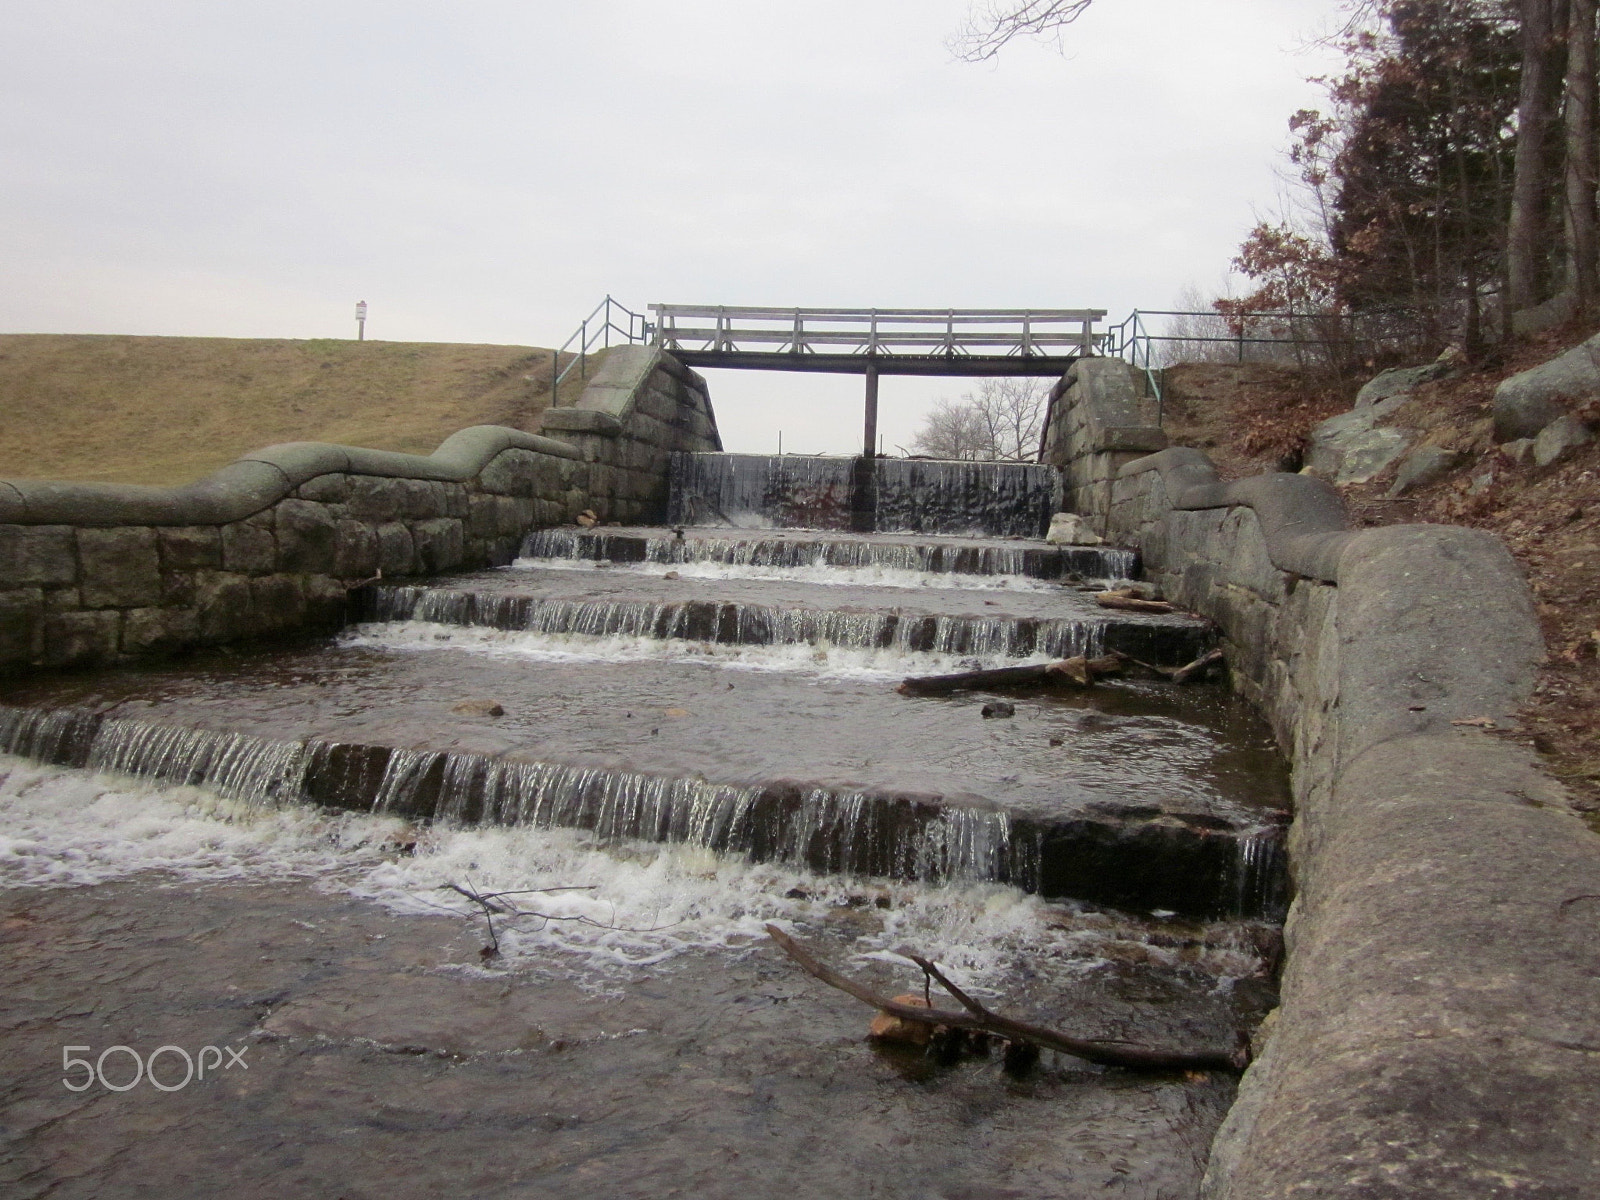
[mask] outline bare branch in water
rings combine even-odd
[[[1104,1065],[1146,1071],[1199,1070],[1241,1070],[1248,1065],[1248,1046],[1231,1052],[1213,1051],[1190,1052],[1165,1050],[1121,1042],[1083,1039],[993,1013],[949,981],[934,964],[918,956],[912,956],[928,977],[935,979],[968,1009],[964,1013],[895,1002],[823,964],[793,938],[773,924],[765,925],[768,934],[790,958],[807,973],[873,1007],[907,1021],[990,1033],[1012,1042],[1048,1048]]]

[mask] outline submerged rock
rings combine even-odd
[[[455,714],[474,716],[499,717],[505,715],[505,710],[501,704],[493,700],[487,699],[469,699],[456,703],[451,710]]]

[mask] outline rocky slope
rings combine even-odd
[[[1504,381],[1572,351],[1588,331],[1571,331],[1530,340],[1493,366],[1452,363],[1367,381],[1365,388],[1307,387],[1293,371],[1261,365],[1194,364],[1168,369],[1168,428],[1175,441],[1205,447],[1228,477],[1299,466],[1330,479],[1344,495],[1355,521],[1370,525],[1427,522],[1464,524],[1488,530],[1502,537],[1529,576],[1549,653],[1520,726],[1502,735],[1530,741],[1545,757],[1551,772],[1570,786],[1577,802],[1600,822],[1600,441],[1591,436],[1600,418],[1600,371],[1591,385],[1576,381],[1572,357],[1556,369],[1556,407],[1540,408],[1551,388],[1521,388],[1536,395],[1519,424],[1505,400],[1523,381],[1503,389],[1497,430],[1496,394]],[[1552,429],[1552,413],[1565,419]]]

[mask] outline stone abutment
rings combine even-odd
[[[1296,812],[1289,843],[1295,895],[1288,919],[1280,1006],[1264,1026],[1236,1102],[1213,1147],[1204,1194],[1215,1200],[1305,1197],[1589,1195],[1600,1148],[1591,1114],[1600,1093],[1599,1023],[1600,843],[1515,730],[1543,650],[1530,593],[1516,563],[1496,537],[1466,528],[1421,525],[1352,529],[1335,490],[1310,476],[1268,474],[1225,484],[1202,452],[1163,446],[1159,428],[1130,424],[1144,415],[1129,371],[1114,359],[1080,362],[1057,391],[1045,456],[1065,468],[1072,504],[1113,541],[1139,550],[1147,574],[1169,597],[1219,623],[1236,686],[1259,704],[1293,759]]]

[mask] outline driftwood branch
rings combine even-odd
[[[1086,1040],[995,1014],[955,987],[936,967],[922,959],[913,959],[967,1008],[960,1012],[897,1003],[823,964],[780,928],[767,923],[766,932],[792,960],[808,974],[874,1008],[907,1021],[989,1033],[1014,1042],[1026,1042],[1103,1065],[1148,1071],[1197,1070],[1241,1070],[1249,1064],[1247,1047],[1230,1053],[1217,1051],[1187,1052],[1168,1051],[1124,1043]]]
[[[1166,667],[1144,661],[1118,651],[1113,651],[1112,656],[1123,662],[1140,668],[1177,684],[1185,684],[1214,664],[1223,661],[1225,653],[1219,648],[1212,648],[1193,661],[1180,667]]]
[[[1176,684],[1184,684],[1197,675],[1202,673],[1213,664],[1223,661],[1224,657],[1223,651],[1219,648],[1214,647],[1198,658],[1172,672],[1171,679]]]
[[[439,885],[439,890],[451,890],[481,907],[486,923],[489,942],[479,953],[486,959],[497,957],[501,953],[493,916],[497,913],[508,920],[520,917],[531,917],[544,922],[570,922],[626,932],[651,933],[670,926],[658,926],[647,929],[630,928],[596,921],[584,915],[567,915],[546,913],[520,907],[514,902],[505,902],[503,897],[534,894],[549,894],[568,891],[596,891],[600,885],[563,885],[541,888],[507,890],[482,893],[452,882]]]
[[[959,691],[1009,689],[1022,687],[1041,688],[1061,685],[1081,687],[1090,687],[1097,676],[1121,673],[1123,664],[1117,657],[1109,655],[1093,659],[1080,656],[1043,664],[969,671],[933,676],[907,678],[896,688],[902,694],[923,696],[946,695]]]
[[[1148,599],[1130,589],[1117,591],[1101,592],[1094,594],[1097,604],[1105,608],[1155,614],[1169,614],[1176,611],[1176,606],[1166,601]]]

